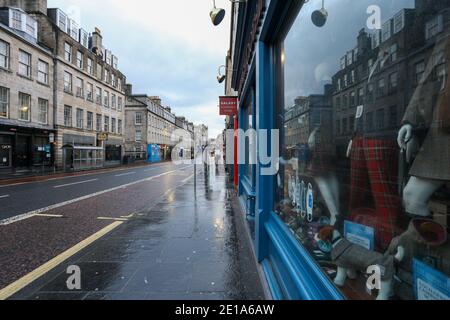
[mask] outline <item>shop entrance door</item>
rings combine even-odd
[[[19,170],[25,170],[30,168],[31,166],[32,157],[31,154],[32,154],[31,149],[31,137],[29,136],[25,136],[19,135],[18,137],[17,135],[16,148],[16,168]]]
[[[0,144],[0,169],[6,168],[10,168],[11,167],[12,147],[10,144]]]

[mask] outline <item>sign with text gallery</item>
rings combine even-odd
[[[220,113],[221,116],[233,116],[237,114],[238,102],[238,97],[226,96],[221,96],[223,97],[219,97],[219,101]]]

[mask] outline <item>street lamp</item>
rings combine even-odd
[[[225,65],[221,65],[218,70],[217,80],[219,84],[223,83],[226,78],[226,74],[221,75],[221,70],[222,68],[226,68],[226,66]]]
[[[227,76],[226,73],[224,74],[221,73],[222,68],[226,68],[226,66],[225,65],[221,65],[218,70],[217,80],[219,83],[219,84],[223,83]],[[235,69],[229,68],[225,70],[229,71],[233,72],[236,71]]]
[[[326,24],[328,17],[328,13],[326,9],[325,8],[325,0],[322,0],[322,8],[313,12],[311,18],[314,25],[318,27],[322,27]]]
[[[222,8],[217,8],[215,2],[215,0],[213,0],[213,4],[214,6],[213,8],[210,12],[210,17],[212,22],[214,26],[218,26],[223,20],[225,16],[226,11]],[[230,2],[235,3],[245,3],[248,1],[246,0],[229,0]]]

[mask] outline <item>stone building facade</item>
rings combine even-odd
[[[78,26],[77,22],[73,20],[60,9],[47,9],[47,0],[30,1],[24,0],[2,0],[0,6],[9,6],[22,8],[37,22],[36,35],[38,42],[50,50],[53,62],[49,67],[54,75],[53,80],[52,102],[55,107],[52,116],[52,124],[55,130],[55,136],[53,148],[56,169],[74,170],[121,164],[124,145],[124,124],[125,86],[126,78],[118,69],[118,59],[108,50],[103,45],[101,31],[97,29],[91,34]]]
[[[191,143],[179,147],[182,136],[184,141],[193,141],[194,131],[194,124],[190,122],[184,117],[178,117],[172,112],[171,108],[162,106],[161,98],[156,96],[150,96],[143,94],[133,94],[132,90],[132,85],[128,84],[126,89],[127,95],[125,110],[125,122],[126,128],[125,135],[125,151],[126,155],[133,159],[145,159],[149,162],[155,162],[172,160],[174,151],[177,155],[182,155],[183,159],[190,159],[192,152],[192,148]]]
[[[52,170],[54,161],[51,141],[54,137],[53,100],[53,87],[54,81],[52,52],[38,43],[37,34],[37,21],[22,10],[4,7],[0,9],[0,172],[10,172]]]

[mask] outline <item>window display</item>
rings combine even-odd
[[[305,3],[287,35],[280,53],[284,86],[278,109],[283,116],[281,153],[282,157],[278,179],[276,212],[288,226],[293,234],[349,299],[425,299],[450,298],[450,244],[448,240],[450,207],[450,93],[448,82],[450,50],[450,1],[401,0],[352,2],[352,15],[341,2],[312,0]],[[439,20],[443,22],[431,32],[430,25]],[[317,13],[326,12],[319,24]],[[373,275],[379,278],[372,287]]]

